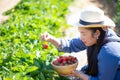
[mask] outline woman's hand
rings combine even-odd
[[[51,42],[51,41],[53,37],[53,36],[46,32],[40,36],[41,39],[45,41]]]
[[[52,43],[54,46],[58,48],[60,44],[60,41],[55,37],[46,32],[44,34],[40,35],[40,39],[41,39],[48,42]]]
[[[83,80],[89,80],[90,76],[89,76],[81,71],[73,71],[71,74],[67,75],[61,75],[64,76],[75,76]]]
[[[81,71],[73,71],[72,74],[73,75],[78,77],[83,80],[89,80],[90,76],[89,76]]]
[[[76,71],[72,71],[74,72],[70,72],[72,73],[67,75],[60,74],[61,76],[72,77],[78,77],[80,74],[80,72]],[[79,78],[80,78],[80,77],[79,76]]]

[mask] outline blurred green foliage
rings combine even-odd
[[[6,12],[5,15],[10,15],[10,19],[5,22],[6,23],[0,24],[0,78],[4,80],[68,80],[67,78],[60,76],[54,70],[51,65],[51,61],[56,57],[62,54],[64,53],[59,53],[55,47],[51,44],[40,40],[39,37],[42,33],[46,32],[46,31],[57,37],[63,35],[60,31],[61,26],[67,26],[65,20],[65,14],[69,12],[67,11],[69,4],[74,0],[22,0],[16,7]],[[42,45],[45,43],[49,45],[48,49],[43,49]]]
[[[117,1],[116,5],[117,4],[116,8],[117,8],[115,13],[117,14],[114,16],[114,20],[117,26],[120,27],[120,0],[117,0]]]

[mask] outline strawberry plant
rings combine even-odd
[[[21,2],[14,8],[3,14],[6,15],[10,15],[10,19],[5,22],[2,24],[0,24],[0,79],[7,80],[67,80],[67,78],[63,77],[58,75],[54,69],[52,68],[50,62],[51,64],[52,59],[64,53],[59,53],[55,47],[52,44],[48,43],[49,47],[44,47],[47,49],[43,49],[43,45],[42,44],[46,43],[39,39],[40,34],[41,34],[47,31],[48,32],[57,37],[61,36],[60,27],[64,25],[64,27],[67,26],[65,21],[65,17],[64,17],[67,12],[67,9],[69,5],[72,0],[26,0],[21,0]]]

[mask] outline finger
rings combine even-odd
[[[41,34],[40,39],[44,40],[42,39],[44,38],[43,35],[42,36]]]
[[[74,74],[70,73],[72,74],[65,74],[67,75],[59,74],[62,76],[71,77],[69,76],[74,76]]]
[[[44,35],[44,39],[46,42],[49,38],[47,34]]]
[[[47,39],[48,35],[48,34],[46,34],[45,36]]]
[[[50,37],[49,35],[50,34],[46,32],[40,36],[41,39],[45,41],[48,41]]]
[[[60,76],[69,77],[71,75],[66,75],[60,74]]]
[[[41,39],[45,41],[46,39],[44,38],[46,38],[44,34],[40,36]]]

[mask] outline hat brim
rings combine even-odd
[[[74,24],[73,25],[73,26],[78,27],[94,27],[92,28],[97,27],[105,27],[106,26],[111,27],[115,27],[115,24],[109,17],[105,16],[104,16],[103,20],[104,19],[102,24],[93,24],[85,25],[81,24],[78,22]]]

